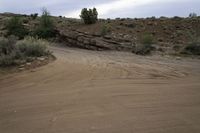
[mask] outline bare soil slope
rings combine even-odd
[[[199,133],[200,127],[200,61],[193,59],[186,59],[178,60],[170,58],[157,56],[147,57],[136,56],[130,53],[118,52],[101,52],[72,49],[52,48],[58,60],[48,65],[38,68],[33,71],[27,71],[10,75],[0,75],[0,133],[88,133],[90,132],[103,133]]]

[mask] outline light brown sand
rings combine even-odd
[[[116,52],[100,52],[75,49],[51,48],[55,53],[57,60],[45,66],[29,71],[4,76],[0,76],[0,133],[200,133],[200,60],[192,59],[188,59],[176,60],[171,57],[167,58],[158,56],[148,57],[137,56],[130,53]]]

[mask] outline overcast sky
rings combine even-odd
[[[104,18],[128,17],[140,17],[163,16],[169,16],[167,17],[176,16],[188,16],[189,13],[194,12],[200,15],[200,0],[0,0],[0,13],[7,12],[19,13],[28,14],[37,12],[41,12],[42,7],[45,7],[50,11],[52,15],[56,15],[57,16],[62,15],[62,16],[78,18],[80,13],[80,10],[85,7],[88,8],[96,7],[99,13],[99,17]]]

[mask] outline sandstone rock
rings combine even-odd
[[[96,45],[96,40],[95,39],[91,39],[90,42],[91,45]]]
[[[38,57],[37,60],[42,61],[46,60],[45,59],[44,57]]]
[[[77,40],[80,42],[83,42],[84,41],[84,37],[80,36],[80,38],[79,36]]]
[[[111,36],[109,35],[105,35],[104,38],[107,39],[111,39]]]
[[[25,68],[23,67],[19,67],[21,68],[17,68],[21,71],[25,70]]]
[[[163,39],[161,38],[158,39],[159,42],[163,42]]]
[[[181,60],[181,57],[176,57],[176,60]]]
[[[148,22],[147,25],[152,26],[154,24],[152,22]]]
[[[85,38],[83,42],[84,44],[85,45],[89,45],[90,44],[90,40],[86,38],[86,40]]]
[[[25,64],[28,66],[30,66],[32,64],[29,62]]]
[[[18,67],[20,68],[25,67],[25,65],[23,64]]]
[[[96,37],[101,37],[101,34],[96,32],[93,34],[92,35]]]

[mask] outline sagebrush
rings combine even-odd
[[[189,43],[181,52],[182,54],[195,55],[200,55],[200,42],[191,42],[193,43]]]
[[[111,32],[111,28],[110,25],[106,24],[103,24],[101,28],[101,34],[100,32],[101,36],[104,36]]]
[[[0,66],[4,66],[15,65],[20,60],[26,60],[30,58],[28,57],[35,57],[48,56],[50,53],[47,49],[48,42],[44,40],[31,37],[27,37],[24,39],[16,42],[15,40],[14,42],[12,38],[10,38],[8,39],[4,37],[0,37]]]
[[[22,54],[25,56],[31,56],[36,57],[43,56],[48,54],[47,48],[48,42],[44,40],[31,37],[28,37],[23,40],[17,42],[16,45],[17,48],[20,52]]]
[[[141,38],[141,39],[140,43],[136,45],[134,50],[132,51],[135,53],[141,55],[145,55],[150,54],[153,49],[152,45],[154,42],[153,43],[153,39],[152,35],[148,34],[144,34]]]

